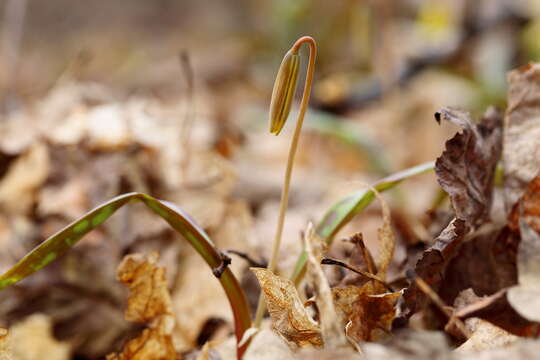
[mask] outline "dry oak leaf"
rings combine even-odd
[[[494,108],[489,108],[485,113],[479,124],[474,124],[467,112],[449,108],[444,108],[435,114],[436,121],[446,120],[461,127],[464,131],[457,134],[445,143],[445,150],[436,162],[435,169],[439,184],[448,193],[457,218],[465,221],[468,226],[475,227],[484,222],[488,218],[492,202],[493,184],[496,166],[502,150],[502,114]]]
[[[508,104],[504,124],[504,148],[503,153],[504,177],[504,191],[506,207],[509,211],[520,198],[531,180],[537,175],[540,169],[540,64],[530,64],[511,71],[507,76],[509,84],[508,97]]]
[[[251,268],[258,280],[265,297],[266,304],[272,321],[272,328],[287,341],[292,347],[319,346],[323,345],[320,329],[316,322],[310,317],[300,298],[294,285],[290,280],[274,275],[271,271],[261,268]]]
[[[131,293],[128,298],[128,307],[125,314],[127,320],[147,323],[147,327],[137,338],[130,340],[119,354],[110,354],[106,359],[111,360],[175,360],[177,356],[173,343],[172,333],[175,325],[175,321],[171,309],[171,299],[167,287],[165,269],[157,266],[158,252],[153,252],[148,255],[136,254],[126,256],[118,267],[117,277],[130,289]]]

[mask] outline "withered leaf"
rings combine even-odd
[[[354,286],[349,286],[341,288],[333,288],[332,291],[336,307],[346,322],[346,335],[357,342],[374,341],[385,338],[390,333],[392,322],[396,314],[396,303],[401,296],[401,292],[390,293],[386,293],[384,287],[379,283],[371,280],[360,287]]]
[[[508,94],[508,106],[505,117],[503,161],[504,169],[504,190],[506,209],[510,210],[519,199],[529,183],[540,171],[540,105],[540,64],[529,64],[513,71],[508,74],[509,89]]]
[[[535,178],[530,181],[521,199],[514,205],[510,214],[509,215],[509,222],[508,224],[511,229],[518,231],[520,226],[519,222],[520,218],[524,219],[530,227],[538,233],[540,233],[540,172]]]
[[[111,354],[107,356],[107,360],[176,360],[177,358],[171,336],[174,325],[174,319],[169,319],[169,324],[166,324],[161,318],[156,327],[144,329],[141,335],[136,338],[129,341],[124,347],[120,354]]]
[[[515,285],[517,281],[516,260],[518,245],[520,240],[519,235],[507,227],[489,229],[472,235],[459,249],[456,255],[449,263],[439,293],[442,299],[448,304],[452,304],[461,291],[471,287],[478,296],[491,295],[504,288]]]
[[[135,254],[126,256],[118,267],[117,274],[118,279],[127,286],[131,292],[128,298],[128,307],[125,314],[126,320],[134,322],[148,322],[160,315],[168,314],[172,314],[172,310],[171,299],[168,291],[164,268],[158,267],[156,264],[159,256],[157,252],[152,252],[148,256],[141,254]]]
[[[444,276],[445,270],[450,260],[454,257],[468,230],[464,220],[454,219],[441,233],[437,238],[434,245],[423,253],[422,257],[417,263],[415,269],[416,274],[421,278],[432,288],[437,291]],[[413,313],[427,305],[428,299],[422,292],[418,290],[414,282],[409,287],[404,290],[403,297],[404,302],[401,307],[401,317],[406,318],[410,317]]]
[[[290,280],[274,275],[271,271],[261,268],[251,268],[258,280],[265,297],[267,307],[272,320],[272,325],[275,331],[280,335],[292,346],[304,347],[305,346],[322,346],[323,343],[320,329],[316,322],[310,317],[299,296],[294,285]]]
[[[454,123],[462,128],[463,132],[457,134],[451,139],[447,141],[445,151],[436,161],[435,168],[439,184],[449,195],[457,218],[465,221],[467,225],[474,227],[478,226],[488,218],[492,200],[492,190],[496,165],[499,160],[502,148],[502,114],[494,108],[489,108],[484,115],[479,124],[473,124],[469,114],[463,111],[449,108],[443,108],[435,115],[438,122],[444,120]]]
[[[379,254],[377,263],[378,271],[376,275],[385,280],[387,270],[393,258],[395,249],[395,236],[392,230],[391,224],[390,209],[387,203],[373,186],[371,189],[381,204],[383,225],[378,230]]]
[[[322,254],[324,245],[324,241],[315,234],[312,223],[309,223],[305,233],[304,243],[308,256],[307,277],[309,285],[314,289],[315,297],[319,313],[321,333],[326,349],[335,349],[347,346],[347,341],[345,337],[344,328],[334,305],[332,293],[330,286],[321,266]]]
[[[107,360],[173,360],[177,358],[172,336],[175,322],[172,312],[171,299],[168,291],[164,268],[160,268],[156,264],[159,256],[156,251],[148,255],[136,254],[126,256],[118,268],[117,275],[119,280],[123,282],[131,291],[128,300],[128,306],[125,316],[127,320],[147,323],[147,328],[137,337],[129,341],[124,347],[121,353],[108,355]]]

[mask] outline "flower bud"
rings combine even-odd
[[[273,89],[270,107],[270,132],[278,136],[289,115],[297,83],[299,66],[299,56],[297,52],[292,50],[289,50],[283,59],[279,69]]]

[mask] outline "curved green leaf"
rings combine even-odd
[[[335,234],[357,214],[369,205],[374,200],[375,196],[371,189],[366,189],[351,194],[343,198],[333,205],[318,224],[316,228],[316,234],[324,240],[327,244],[331,244]],[[382,192],[394,187],[402,181],[408,178],[428,172],[434,169],[435,162],[427,162],[399,172],[384,178],[376,182],[373,186],[377,191]],[[291,280],[297,285],[305,273],[305,268],[307,260],[307,253],[303,251],[296,263],[294,271]]]
[[[208,236],[188,215],[171,203],[159,200],[143,193],[127,193],[119,196],[97,207],[79,219],[64,228],[40,244],[0,277],[0,290],[9,286],[23,279],[44,267],[71,249],[82,237],[105,221],[120,208],[130,202],[141,201],[155,213],[161,217],[190,243],[212,269],[218,268],[222,262],[222,258],[219,252]],[[219,279],[221,284],[229,300],[233,313],[235,325],[235,331],[238,344],[244,333],[251,325],[251,317],[246,297],[237,280],[229,268],[227,266]],[[248,344],[245,344],[237,349],[237,358],[241,358]]]

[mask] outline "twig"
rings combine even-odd
[[[187,98],[186,102],[187,102],[186,110],[184,116],[184,120],[182,125],[181,142],[184,154],[183,160],[181,166],[185,182],[187,179],[187,173],[189,166],[191,154],[190,149],[190,142],[194,119],[195,110],[194,97],[194,73],[188,52],[186,50],[182,50],[179,55],[180,66],[184,76],[186,85]]]
[[[321,262],[321,264],[326,265],[334,265],[342,267],[361,275],[370,279],[373,280],[377,281],[384,285],[389,290],[393,291],[393,290],[388,283],[387,283],[381,278],[376,275],[370,273],[359,269],[353,266],[341,261],[335,259],[329,258],[323,258]]]
[[[469,339],[471,335],[470,331],[466,327],[462,320],[457,317],[455,317],[453,313],[439,296],[421,277],[417,276],[414,271],[407,271],[407,278],[413,278],[416,285],[424,294],[428,296],[433,303],[448,317],[450,322],[453,322],[466,338]]]
[[[250,267],[254,267],[265,268],[267,267],[267,263],[264,261],[258,261],[254,259],[250,256],[247,253],[232,249],[225,250],[226,253],[236,255],[247,261]]]
[[[363,238],[363,233],[356,233],[347,240],[354,244],[356,248],[360,250],[366,264],[369,273],[373,274],[377,274],[377,268],[372,256],[369,250],[365,245]]]

